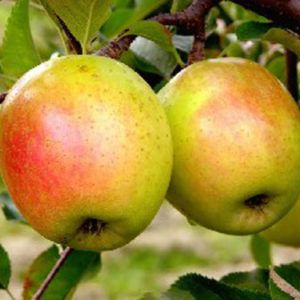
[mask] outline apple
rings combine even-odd
[[[6,98],[0,112],[0,162],[3,176],[13,200],[27,221],[41,234],[48,239],[78,249],[100,251],[112,249],[123,246],[143,231],[156,214],[164,198],[170,180],[172,164],[172,144],[170,130],[165,113],[156,95],[144,80],[126,65],[108,58],[84,55],[56,58],[44,63],[25,74],[13,87]]]
[[[300,200],[299,198],[296,204],[289,213],[285,216],[277,223],[265,231],[260,234],[265,238],[270,241],[288,246],[296,247],[300,247]]]
[[[272,225],[287,213],[296,201],[300,191],[300,112],[295,102],[280,82],[264,68],[254,62],[237,58],[221,58],[196,63],[182,71],[165,86],[158,94],[168,116],[173,140],[174,158],[173,172],[167,199],[191,221],[222,233],[241,235],[256,233]]]
[[[6,187],[1,177],[0,178],[0,194],[7,191]]]

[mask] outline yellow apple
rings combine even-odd
[[[174,164],[171,182],[167,197],[169,201],[189,219],[208,228],[224,233],[242,235],[256,233],[272,225],[287,213],[296,201],[300,191],[300,115],[298,107],[288,92],[278,80],[260,65],[247,60],[235,58],[223,58],[196,63],[182,71],[159,92],[159,97],[166,110],[172,133],[174,153]]]
[[[55,58],[39,66],[25,74],[10,91],[1,109],[0,116],[0,153],[2,173],[10,194],[16,205],[33,228],[50,240],[79,249],[100,251],[117,248],[127,243],[144,230],[157,212],[163,200],[170,180],[172,161],[172,145],[170,131],[166,116],[155,94],[145,81],[135,72],[123,64],[108,58],[84,55]]]

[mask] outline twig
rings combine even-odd
[[[67,259],[70,255],[74,249],[68,247],[64,249],[56,263],[40,287],[34,295],[32,299],[33,300],[40,300],[43,295],[51,282],[64,264]]]
[[[286,50],[286,73],[287,83],[287,87],[291,94],[294,98],[296,102],[299,100],[299,92],[298,77],[297,66],[298,62],[298,58],[296,54],[287,49]]]
[[[205,23],[204,18],[201,18],[198,25],[195,29],[194,40],[192,49],[189,54],[188,62],[188,66],[198,61],[200,61],[204,60],[205,56],[205,38],[206,40],[205,31]]]
[[[97,52],[95,54],[99,56],[104,56],[116,59],[120,58],[123,52],[127,51],[134,40],[136,36],[130,35],[127,36],[123,37],[111,42],[105,47],[101,49]]]
[[[0,103],[1,105],[4,101],[7,95],[6,91],[5,93],[1,93],[0,96]]]
[[[9,296],[12,300],[16,300],[16,299],[13,295],[8,288],[6,289],[5,290]]]
[[[192,53],[192,57],[190,61],[198,60],[203,58],[204,48],[205,33],[204,32],[204,20],[205,16],[211,8],[220,2],[220,0],[194,0],[191,5],[184,10],[180,12],[173,13],[167,13],[158,15],[149,19],[150,20],[156,21],[166,26],[177,26],[186,31],[195,35],[195,42]],[[117,59],[121,56],[123,52],[128,50],[131,44],[134,40],[136,36],[130,35],[131,36],[119,37],[114,41],[110,42],[107,46],[101,49],[94,54],[101,56],[107,56],[112,58]],[[122,33],[120,36],[124,35]]]
[[[300,35],[300,9],[299,0],[293,0],[295,1],[287,0],[232,0],[232,1],[265,17],[271,20],[278,25],[284,28],[290,29],[290,30],[295,32],[296,34]]]

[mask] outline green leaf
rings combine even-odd
[[[285,58],[282,54],[281,56],[278,56],[269,61],[267,65],[266,66],[267,69],[280,80],[284,83],[286,83],[286,74],[285,76],[286,64]]]
[[[51,8],[55,13],[64,23],[72,34],[80,43],[84,52],[86,52],[88,45],[90,41],[96,34],[100,28],[108,18],[110,14],[111,10],[111,0],[80,0],[76,1],[68,0],[60,1],[62,0],[49,0],[47,1]]]
[[[29,21],[29,0],[18,0],[12,10],[6,26],[5,34],[2,47],[1,56],[1,64],[4,74],[12,76],[19,77],[26,72],[41,62],[34,45],[31,33]]]
[[[172,35],[171,33],[166,27],[159,23],[155,21],[138,21],[129,27],[126,31],[122,36],[130,35],[134,35],[141,36],[147,39],[151,40],[159,45],[166,50],[171,52],[173,49],[172,39]]]
[[[173,43],[176,48],[177,49],[183,52],[188,53],[191,51],[193,44],[194,40],[193,36],[173,35]]]
[[[9,194],[6,193],[2,193],[0,196],[0,205],[2,206],[2,210],[5,216],[8,221],[16,221],[25,224],[27,224],[25,220],[10,198]]]
[[[251,239],[250,244],[252,256],[255,261],[259,267],[264,268],[269,268],[270,265],[272,265],[271,252],[271,246],[269,242],[265,239],[259,235],[253,235]]]
[[[182,10],[192,3],[192,0],[173,0],[172,3],[171,12],[174,13],[178,11],[181,11]]]
[[[297,36],[292,33],[280,28],[274,28],[274,24],[269,22],[261,22],[249,21],[251,22],[246,22],[242,24],[237,28],[236,33],[239,39],[243,41],[251,39],[261,39],[281,44],[298,55],[300,58],[300,40]]]
[[[130,35],[134,35],[141,36],[158,44],[160,47],[173,54],[178,64],[183,65],[183,63],[180,58],[174,46],[173,45],[171,32],[163,25],[155,21],[138,21],[130,26],[122,36]]]
[[[197,274],[190,274],[180,278],[176,283],[172,285],[171,290],[176,289],[182,290],[188,292],[193,296],[195,300],[209,299],[210,300],[270,300],[270,296],[260,292],[250,290],[242,289],[211,279],[202,276]]]
[[[270,275],[269,285],[272,297],[272,299],[278,299],[282,300],[289,299],[300,299],[300,262],[296,262],[291,264],[275,267],[271,270]]]
[[[195,300],[196,298],[191,295],[191,293],[174,288],[172,288],[167,292],[162,295],[159,299],[160,300]],[[211,300],[213,299],[209,298],[207,299]],[[142,299],[145,300],[147,299]]]
[[[282,44],[284,46],[288,49],[295,53],[300,59],[300,39],[295,35],[280,28],[272,28],[265,34],[263,38],[266,40],[273,42]]]
[[[273,23],[267,22],[268,23],[263,22],[259,22],[251,21],[250,22],[246,22],[242,24],[236,29],[236,33],[239,40],[244,41],[252,39],[260,39],[265,34],[274,26]]]
[[[118,8],[127,8],[132,7],[133,3],[133,0],[113,0],[113,5]]]
[[[151,13],[157,9],[164,4],[168,2],[168,0],[155,0],[157,1],[149,0],[135,0],[136,4],[136,7],[135,12],[133,17],[133,21],[135,21],[143,19]]]
[[[4,246],[0,245],[0,289],[7,289],[9,284],[9,282],[11,275],[11,267],[9,258],[7,253],[3,247]]]
[[[166,2],[168,0],[151,1],[153,0],[141,0],[136,2],[136,4],[133,8],[132,5],[118,5],[116,9],[112,13],[110,17],[107,21],[102,27],[101,32],[108,40],[115,38],[119,35],[126,29],[136,22],[144,18],[149,14]]]
[[[101,32],[107,39],[111,39],[117,36],[128,27],[131,23],[132,17],[134,13],[134,10],[129,8],[121,8],[116,10],[115,10],[107,21],[103,26],[101,30]]]
[[[245,289],[262,292],[268,294],[269,290],[268,286],[269,278],[269,270],[258,269],[251,272],[242,272],[232,273],[225,276],[221,279],[221,281],[227,284],[238,287],[238,288]]]
[[[171,75],[175,69],[177,64],[175,59],[173,55],[166,51],[156,44],[150,41],[143,38],[137,38],[133,43],[130,49],[135,55],[134,68],[146,72],[158,74],[162,76],[166,79],[170,79]]]
[[[53,280],[48,287],[43,297],[43,300],[64,300],[69,294],[73,292],[80,280],[93,268],[95,264],[99,263],[99,253],[84,251],[73,251],[70,255]],[[44,252],[35,260],[26,274],[23,288],[23,300],[30,300],[40,286],[58,259],[59,255],[58,246],[53,246]]]
[[[226,55],[230,57],[240,57],[245,58],[246,54],[245,54],[244,50],[241,45],[240,42],[236,41],[237,42],[232,42],[223,50],[222,55]]]

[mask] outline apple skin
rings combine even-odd
[[[7,191],[7,189],[3,181],[2,177],[0,177],[0,194]]]
[[[261,233],[262,236],[271,242],[293,247],[300,248],[300,200],[299,198],[296,204],[287,215],[282,218],[281,220],[265,231]]]
[[[10,194],[15,203],[27,221],[43,236],[55,242],[70,246],[76,249],[101,251],[113,249],[124,245],[141,233],[154,217],[162,203],[170,180],[172,165],[172,144],[170,130],[165,113],[156,95],[144,80],[136,73],[125,65],[108,58],[84,55],[56,58],[44,63],[25,74],[16,84],[7,96],[0,113],[0,156],[2,173]]]
[[[255,233],[267,228],[284,216],[294,205],[300,190],[300,114],[297,106],[290,95],[279,81],[262,67],[253,62],[236,58],[223,58],[200,62],[188,67],[171,80],[158,94],[168,116],[173,140],[174,158],[173,172],[167,199],[191,221],[220,232],[237,235],[243,235]]]

